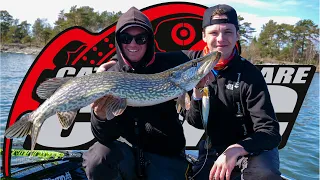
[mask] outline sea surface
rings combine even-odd
[[[283,175],[291,179],[304,180],[319,179],[319,73],[316,73],[313,79],[298,116],[286,146],[279,151],[280,155],[280,169]],[[1,89],[0,98],[0,135],[1,149],[3,144],[3,136],[9,112],[13,101],[22,80],[36,57],[37,56],[31,55],[8,53],[0,53],[0,85]],[[13,148],[20,148],[23,143],[24,139],[14,140]],[[192,152],[192,154],[196,154],[196,152]]]

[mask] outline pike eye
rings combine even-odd
[[[197,67],[197,62],[193,62],[192,65],[192,67]]]

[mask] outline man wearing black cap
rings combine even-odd
[[[231,7],[227,5],[217,5],[206,10],[203,17],[203,39],[207,45],[202,52],[189,52],[189,58],[193,59],[213,51],[220,51],[222,56],[210,74],[205,77],[193,90],[193,97],[190,110],[186,114],[186,120],[194,127],[206,130],[207,139],[199,144],[199,160],[193,168],[194,173],[192,178],[199,179],[235,179],[235,178],[260,180],[263,179],[280,179],[278,146],[281,140],[279,132],[279,124],[276,118],[266,83],[260,71],[252,64],[240,56],[241,51],[239,41],[240,37],[238,20],[236,11]],[[203,88],[208,88],[209,94],[209,103],[203,105],[204,101],[202,99],[204,91],[205,92]],[[204,112],[204,105],[211,107],[207,117],[203,116]]]

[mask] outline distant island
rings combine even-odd
[[[0,52],[9,53],[18,53],[25,54],[36,55],[36,56],[41,52],[44,47],[34,46],[30,46],[23,44],[9,44],[5,45],[1,45],[0,48]],[[265,59],[261,59],[253,61],[254,64],[265,64],[284,65],[294,65],[303,64],[301,63],[296,63],[287,61],[283,61],[273,60],[269,58]],[[319,72],[319,65],[317,65],[317,70],[315,71]]]
[[[24,44],[10,44],[8,45],[1,45],[0,52],[11,53],[16,53],[27,54],[38,55],[41,51],[44,48],[42,47],[32,46],[28,46]]]

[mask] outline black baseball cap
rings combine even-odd
[[[205,11],[203,18],[202,28],[215,24],[227,23],[234,24],[236,28],[236,30],[239,30],[238,16],[234,8],[228,5],[224,4],[221,4],[214,6],[207,9]],[[213,13],[218,9],[220,9],[224,11],[223,15],[227,15],[227,19],[212,19],[213,15]]]

